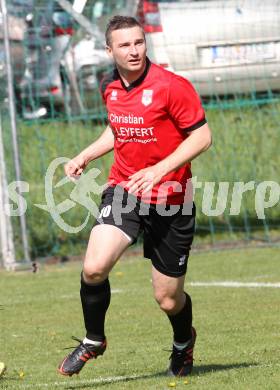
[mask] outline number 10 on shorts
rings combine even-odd
[[[111,209],[111,205],[106,205],[108,206],[103,207],[100,213],[98,218],[107,217],[110,215]]]

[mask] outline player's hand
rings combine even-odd
[[[67,163],[64,167],[65,175],[71,179],[69,180],[75,180],[79,178],[86,167],[87,163],[86,165],[85,159],[82,156],[78,155]]]
[[[153,166],[142,169],[130,176],[129,177],[129,181],[126,186],[128,192],[135,195],[140,192],[144,194],[152,190],[153,187],[160,182],[160,181],[164,175],[163,171],[162,170],[157,164]]]

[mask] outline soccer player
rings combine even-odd
[[[110,303],[109,273],[126,248],[136,241],[141,230],[144,234],[144,257],[151,259],[154,296],[161,310],[168,316],[173,332],[173,348],[167,373],[173,376],[184,376],[191,373],[193,365],[193,350],[197,334],[192,324],[192,302],[190,296],[183,290],[190,248],[193,240],[195,220],[195,208],[192,201],[192,190],[189,185],[191,174],[189,162],[211,146],[211,135],[199,97],[189,81],[150,62],[146,55],[146,43],[144,31],[139,23],[132,17],[115,16],[108,23],[106,33],[106,49],[109,56],[114,60],[115,70],[101,82],[101,92],[107,108],[109,125],[96,141],[65,165],[65,174],[71,178],[78,178],[90,162],[114,149],[114,160],[109,177],[109,185],[103,193],[100,208],[100,214],[90,236],[83,266],[80,294],[86,331],[85,337],[73,351],[59,364],[59,372],[64,375],[78,374],[88,360],[103,354],[107,343],[104,329],[105,315]]]

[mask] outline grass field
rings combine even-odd
[[[279,312],[280,307],[279,288],[261,287],[261,283],[280,284],[279,248],[264,248],[193,253],[191,257],[186,288],[192,294],[194,309],[194,321],[198,334],[195,356],[195,369],[187,384],[183,378],[174,380],[164,376],[170,352],[166,351],[171,348],[171,333],[168,321],[153,302],[150,278],[150,264],[139,255],[128,254],[118,263],[111,276],[112,300],[107,319],[107,334],[109,345],[104,356],[88,363],[78,377],[64,378],[56,373],[56,366],[68,351],[62,348],[76,346],[71,336],[83,337],[83,328],[79,298],[79,280],[80,264],[76,262],[53,265],[42,265],[38,274],[0,272],[1,338],[0,361],[6,361],[7,372],[0,382],[0,389],[66,389],[117,389],[122,390],[131,389],[151,390],[172,388],[181,389],[256,390],[279,389],[280,377],[279,347],[280,343]],[[245,283],[242,287],[224,287],[206,283],[232,281]],[[259,287],[249,288],[247,283],[256,283]]]

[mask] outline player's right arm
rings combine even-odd
[[[114,146],[114,135],[109,125],[104,131],[98,139],[86,148],[80,152],[77,156],[72,159],[64,166],[65,174],[70,178],[78,178],[82,173],[88,164],[92,161],[102,156],[112,150]]]

